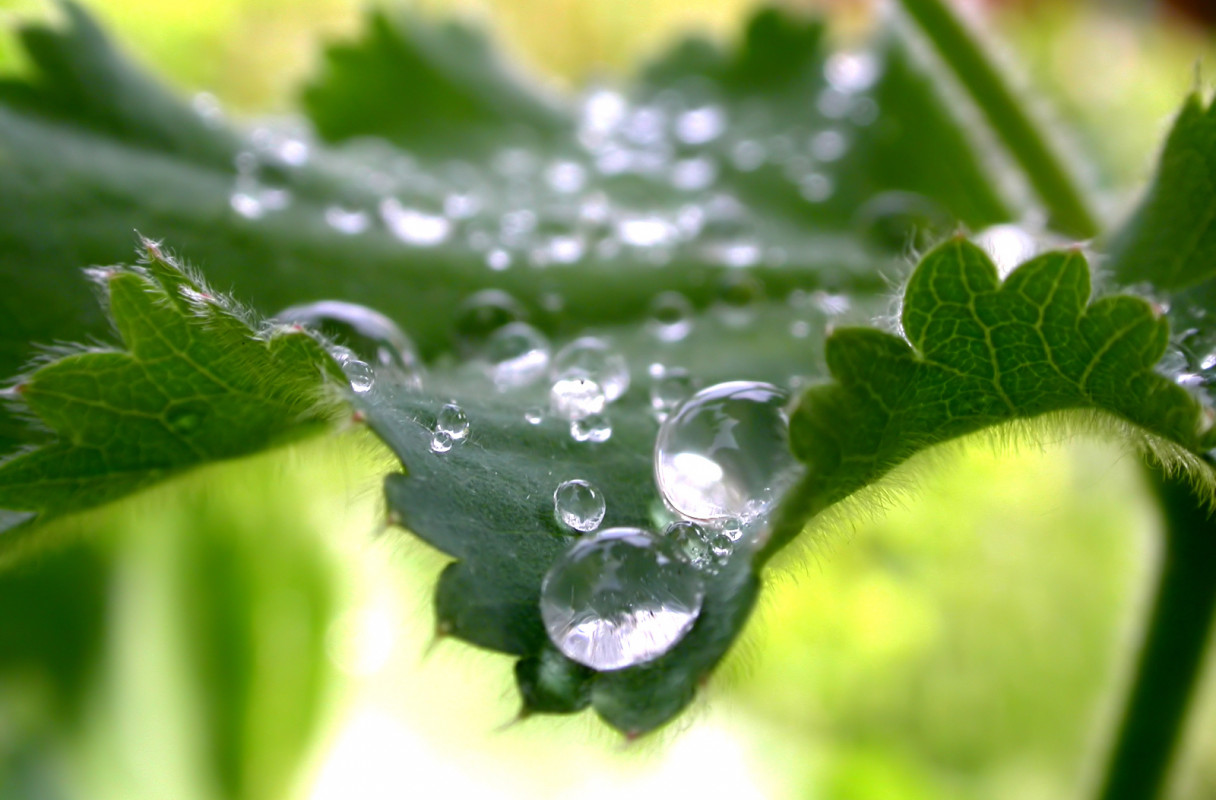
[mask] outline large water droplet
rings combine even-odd
[[[573,660],[597,670],[606,671],[626,668],[658,657],[675,645],[692,627],[700,612],[704,594],[702,580],[695,569],[674,555],[669,542],[639,528],[611,528],[577,542],[554,564],[542,582],[540,612],[550,639],[560,651]]]
[[[550,375],[555,381],[564,378],[582,377],[597,383],[602,390],[606,401],[613,402],[626,391],[630,383],[630,375],[627,363],[623,355],[613,351],[606,341],[597,337],[586,336],[576,339],[559,350],[553,358]]]
[[[576,479],[562,482],[554,492],[554,515],[559,524],[578,532],[585,533],[595,530],[603,520],[606,510],[606,504],[602,493],[586,480]]]
[[[345,301],[324,300],[317,302],[288,307],[275,315],[276,320],[286,323],[295,323],[317,329],[352,351],[359,357],[383,366],[398,369],[406,378],[417,378],[423,368],[411,340],[389,317],[370,307]]]
[[[486,341],[484,356],[489,366],[489,373],[496,386],[501,389],[519,388],[530,385],[546,373],[549,362],[549,344],[544,335],[525,322],[512,322],[494,331]]]
[[[474,355],[482,351],[489,337],[498,329],[510,323],[523,320],[526,314],[524,307],[510,295],[500,290],[487,289],[475,293],[464,300],[458,308],[454,325],[455,338],[462,353],[467,356]]]
[[[662,424],[656,441],[654,457],[655,475],[659,491],[668,507],[684,518],[720,524],[735,518],[745,524],[765,515],[797,475],[797,463],[788,446],[789,421],[784,407],[790,397],[771,384],[741,381],[716,384],[697,393]]]

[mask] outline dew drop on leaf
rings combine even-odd
[[[675,342],[683,340],[691,331],[693,308],[688,299],[678,292],[666,291],[657,295],[651,302],[649,327],[658,339],[665,342]]]
[[[689,372],[682,368],[661,368],[651,377],[650,398],[652,409],[664,419],[691,396],[695,390],[695,381]]]
[[[558,378],[552,385],[550,391],[550,407],[558,417],[568,420],[580,420],[590,415],[602,412],[606,402],[606,396],[602,387],[595,381],[587,377],[576,375]]]
[[[485,342],[484,356],[491,379],[498,388],[503,390],[521,388],[532,384],[546,373],[550,361],[549,344],[544,335],[525,322],[512,322],[494,331]]]
[[[423,369],[413,343],[400,327],[383,313],[363,305],[339,300],[322,300],[314,303],[292,306],[279,311],[274,318],[281,322],[299,324],[318,330],[356,355],[360,359],[400,371],[404,376],[417,378]]]
[[[469,419],[465,411],[458,405],[454,403],[447,403],[440,410],[436,417],[435,428],[436,433],[444,433],[454,441],[461,441],[467,437],[470,429]]]
[[[704,595],[703,581],[695,569],[674,554],[668,541],[639,528],[611,528],[577,542],[555,562],[542,583],[540,608],[545,627],[554,645],[571,660],[602,671],[622,669],[654,659],[671,649],[689,631],[699,615]]]
[[[610,420],[603,413],[589,415],[580,419],[574,420],[570,423],[570,430],[571,438],[579,442],[601,443],[607,441],[611,436],[613,431]]]
[[[430,450],[435,453],[447,453],[453,446],[454,442],[451,436],[447,432],[436,430],[432,436],[430,444]]]
[[[510,323],[523,320],[526,315],[524,307],[508,293],[495,289],[486,289],[473,294],[462,301],[457,310],[454,325],[455,338],[460,349],[466,356],[478,353],[484,348],[487,340],[496,330]]]
[[[721,525],[735,519],[744,524],[764,516],[775,504],[780,495],[796,476],[797,464],[788,446],[789,422],[785,407],[790,397],[776,386],[764,383],[739,381],[714,385],[695,394],[661,425],[654,450],[655,479],[661,496],[669,508],[683,518]]]
[[[627,362],[622,354],[613,351],[606,341],[597,337],[587,336],[576,339],[560,349],[553,357],[550,374],[555,381],[562,378],[581,377],[589,379],[600,386],[607,402],[613,402],[627,390],[630,383],[630,375]]]
[[[575,479],[562,482],[553,493],[555,519],[564,527],[582,533],[586,533],[595,530],[603,520],[606,510],[606,503],[603,494],[586,480]]]
[[[676,520],[665,528],[663,536],[672,542],[675,552],[689,564],[700,569],[704,569],[711,565],[713,555],[710,548],[709,535],[703,527],[691,521],[685,520]]]

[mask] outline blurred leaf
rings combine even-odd
[[[299,329],[254,329],[243,312],[148,243],[143,267],[94,270],[124,349],[94,347],[66,350],[22,379],[10,393],[55,434],[52,443],[18,453],[0,463],[0,506],[51,515],[99,504],[190,466],[253,452],[290,437],[332,415],[333,403],[322,396],[323,376],[341,380],[341,371],[310,335]]]
[[[1216,276],[1216,164],[1216,104],[1204,104],[1198,94],[1191,94],[1178,113],[1161,152],[1154,180],[1134,213],[1115,234],[1110,245],[1112,271],[1124,283],[1148,282],[1157,290],[1177,291],[1191,288]]]
[[[805,518],[875,481],[920,450],[987,427],[1057,411],[1090,410],[1106,412],[1152,440],[1159,455],[1184,463],[1197,481],[1212,487],[1216,472],[1199,457],[1216,443],[1216,431],[1194,395],[1154,370],[1168,343],[1169,326],[1144,299],[1111,295],[1090,303],[1090,272],[1080,251],[1049,253],[1025,262],[1003,281],[983,250],[957,237],[927,254],[910,278],[902,303],[902,337],[870,328],[840,328],[828,338],[825,355],[835,382],[808,390],[791,420],[791,441],[795,454],[807,464],[808,472],[786,503],[781,528],[768,546],[771,554],[801,530]]]

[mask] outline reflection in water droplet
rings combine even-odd
[[[550,639],[561,652],[573,660],[600,671],[621,669],[651,660],[668,651],[690,630],[699,615],[704,593],[702,581],[696,570],[674,555],[666,540],[638,528],[611,528],[577,542],[552,566],[541,586],[541,615]]]
[[[766,514],[796,475],[798,465],[789,449],[788,435],[789,423],[784,407],[790,398],[785,392],[769,384],[743,381],[719,384],[698,392],[662,424],[656,442],[654,456],[656,482],[666,505],[684,518],[720,524],[732,518],[748,523]]]
[[[466,412],[458,405],[454,403],[447,403],[441,409],[436,417],[435,429],[436,433],[446,433],[452,441],[462,441],[468,436],[470,425]]]
[[[612,427],[609,419],[604,413],[590,415],[570,422],[570,428],[571,438],[579,442],[601,443],[606,441],[612,436]]]
[[[607,402],[613,402],[626,391],[630,383],[630,373],[624,356],[612,350],[606,341],[597,337],[588,336],[576,339],[559,350],[553,358],[550,374],[552,379],[579,377],[587,378],[599,385]]]
[[[559,485],[553,494],[555,520],[565,527],[584,534],[594,530],[601,524],[606,512],[606,504],[602,493],[587,481],[579,479],[565,481]]]
[[[651,301],[649,327],[657,338],[665,342],[676,342],[684,339],[691,332],[693,308],[687,297],[677,292],[667,291],[659,294]]]
[[[512,322],[494,331],[486,341],[484,355],[489,367],[489,375],[497,387],[504,390],[524,387],[533,383],[546,373],[549,362],[549,345],[545,336],[525,322]]]
[[[592,414],[597,414],[603,411],[606,401],[605,394],[600,384],[589,378],[581,376],[570,376],[557,379],[552,385],[550,391],[550,407],[558,417],[571,421],[582,419]]]

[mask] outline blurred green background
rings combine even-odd
[[[354,430],[241,461],[211,466],[115,505],[53,523],[60,545],[0,576],[0,798],[195,798],[605,797],[716,796],[848,800],[1068,798],[1084,796],[1113,725],[1154,563],[1157,520],[1146,499],[1135,456],[1102,443],[1065,441],[1032,447],[986,437],[916,463],[901,475],[909,489],[885,509],[865,508],[852,526],[814,531],[779,564],[748,633],[678,729],[626,747],[588,716],[509,723],[516,713],[509,658],[432,638],[430,593],[443,558],[396,531],[380,535],[379,481],[393,461],[365,432]],[[1110,208],[1118,210],[1146,176],[1165,121],[1193,81],[1195,60],[1210,50],[1206,35],[1153,7],[1041,2],[989,9],[1011,55],[1091,155]],[[296,86],[314,66],[320,38],[355,36],[361,18],[356,0],[94,0],[86,3],[136,58],[186,92],[210,91],[238,115],[290,111]],[[537,75],[560,86],[621,72],[687,26],[731,36],[748,2],[622,4],[605,0],[432,0],[426,9],[477,16]],[[1208,679],[1173,794],[1189,800],[1216,796],[1216,681]],[[867,3],[826,3],[846,39],[867,24]],[[55,12],[41,2],[0,3],[4,22]],[[10,36],[0,37],[0,69],[22,69]]]

